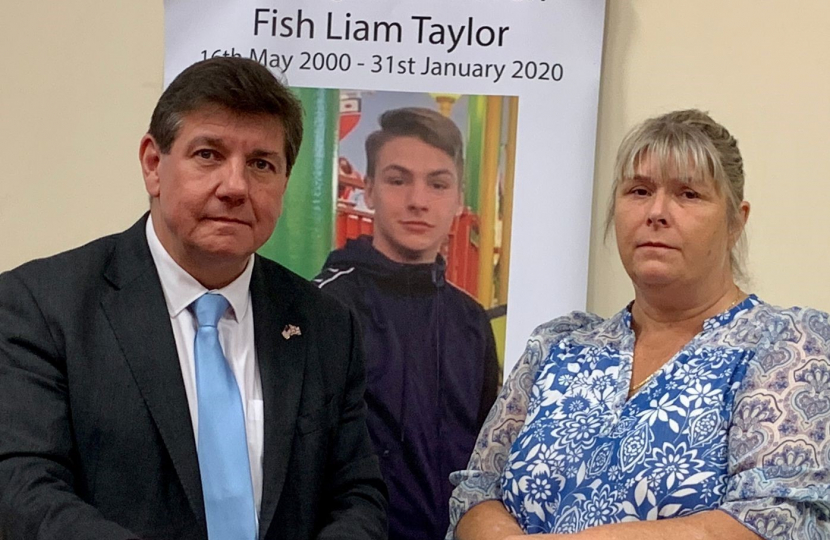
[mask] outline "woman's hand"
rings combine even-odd
[[[507,510],[500,500],[489,500],[476,505],[463,515],[456,528],[455,539],[460,540],[504,540],[508,538],[526,538],[515,519]]]
[[[503,540],[576,540],[582,538],[581,533],[569,534],[558,534],[550,533],[544,534],[540,533],[538,534],[533,534],[529,535],[525,534],[517,535],[511,535],[504,538]]]
[[[727,538],[731,540],[762,540],[760,537],[728,514],[718,510],[708,510],[689,516],[650,521],[629,522],[606,525],[586,529],[579,533],[569,534],[509,535],[501,540],[674,540],[678,539],[715,540]]]
[[[574,534],[544,534],[526,535],[520,532],[509,532],[500,536],[488,536],[483,533],[475,536],[456,536],[463,540],[482,540],[486,539],[513,540],[665,540],[688,539],[703,540],[728,538],[732,540],[762,540],[760,537],[726,513],[718,510],[709,510],[685,517],[665,519],[656,521],[647,521],[620,523],[590,528]],[[485,508],[485,514],[497,513],[499,509]],[[514,518],[500,505],[510,519]],[[489,501],[481,504],[498,503],[498,501]]]

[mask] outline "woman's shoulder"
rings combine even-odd
[[[560,316],[537,326],[530,336],[523,354],[516,366],[520,371],[527,370],[532,374],[538,370],[542,361],[554,347],[564,340],[573,337],[578,334],[590,333],[608,324],[613,319],[605,319],[592,313],[581,311],[572,311],[566,315]]]
[[[760,335],[756,343],[746,373],[734,398],[733,425],[738,427],[729,434],[729,466],[731,473],[740,472],[730,484],[726,498],[737,500],[738,505],[731,508],[748,516],[746,510],[754,505],[739,499],[750,498],[755,492],[775,493],[779,500],[797,499],[806,503],[820,499],[827,480],[817,475],[826,473],[830,464],[830,443],[824,428],[830,409],[827,397],[827,382],[830,378],[830,317],[827,313],[807,307],[780,307],[762,303],[752,310],[755,327],[762,330],[745,332],[746,336]]]
[[[830,315],[822,310],[801,306],[782,307],[767,303],[759,300],[756,305],[745,313],[744,317],[735,318],[738,323],[734,328],[740,331],[741,327],[748,324],[757,328],[755,333],[761,344],[773,342],[784,342],[799,343],[811,339],[818,339],[826,346],[830,346]]]
[[[611,318],[606,319],[590,312],[578,311],[573,311],[565,315],[560,316],[537,326],[530,336],[530,341],[538,343],[542,348],[547,349],[565,339],[577,335],[586,335],[594,333],[622,321],[622,316],[618,314]]]
[[[818,371],[830,377],[830,314],[819,310],[802,306],[780,307],[762,302],[748,312],[746,319],[749,324],[735,326],[731,336],[734,345],[754,350],[743,385],[742,394],[761,391],[773,394],[791,393],[810,379],[809,373]]]
[[[603,323],[606,319],[590,312],[578,311],[573,311],[565,315],[554,318],[537,326],[534,330],[531,336],[539,338],[566,334],[578,330],[582,330],[591,329]]]

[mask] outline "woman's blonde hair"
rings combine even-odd
[[[623,140],[618,151],[614,168],[614,177],[611,196],[606,217],[605,234],[607,238],[614,218],[616,195],[620,185],[626,179],[632,178],[640,161],[647,155],[663,176],[680,176],[695,181],[704,181],[708,177],[712,178],[719,193],[725,196],[727,204],[727,221],[730,228],[735,231],[741,229],[740,206],[744,197],[744,177],[743,162],[736,140],[726,128],[716,122],[706,113],[696,109],[689,109],[672,112],[649,119],[632,129]],[[733,275],[742,280],[746,275],[742,263],[745,250],[743,230],[729,255]]]

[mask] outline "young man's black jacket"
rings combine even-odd
[[[448,476],[452,472],[466,467],[479,430],[496,396],[498,380],[498,366],[492,330],[484,310],[472,297],[445,281],[445,263],[441,256],[433,264],[403,264],[392,261],[371,246],[372,238],[364,236],[331,253],[315,282],[323,291],[339,299],[355,311],[362,328],[366,350],[368,426],[390,494],[390,539],[439,539],[444,537],[448,524],[448,502],[452,489]]]

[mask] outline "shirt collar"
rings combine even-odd
[[[223,288],[210,291],[206,288],[176,263],[163,246],[155,233],[151,215],[146,222],[146,235],[150,251],[160,279],[170,317],[174,318],[187,308],[197,299],[207,292],[213,292],[221,294],[228,300],[236,320],[241,321],[249,307],[250,299],[249,289],[254,263],[254,254],[251,255],[245,269],[239,277]]]
[[[763,302],[753,293],[747,296],[744,300],[728,308],[722,312],[704,320],[702,325],[704,331],[709,331],[728,324],[741,312],[749,310]],[[632,322],[631,308],[634,302],[633,300],[614,318],[621,318],[623,324],[630,329]]]

